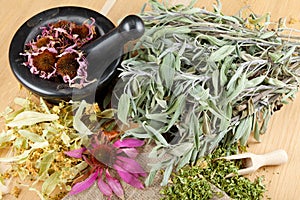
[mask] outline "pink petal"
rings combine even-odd
[[[72,195],[78,194],[79,193],[89,188],[93,185],[96,180],[98,176],[98,172],[95,172],[93,173],[85,180],[74,185],[71,190],[69,194]]]
[[[108,184],[103,181],[101,177],[102,177],[102,169],[101,169],[100,173],[99,177],[100,176],[98,180],[98,187],[101,192],[106,196],[111,197],[113,193],[112,190]]]
[[[134,148],[123,148],[121,149],[120,149],[116,152],[119,153],[124,152],[125,154],[131,158],[136,158],[138,154],[138,151]]]
[[[127,172],[123,171],[117,171],[119,175],[122,179],[123,180],[127,183],[134,187],[139,189],[143,189],[144,187],[142,183],[138,178],[131,174]]]
[[[84,147],[81,148],[69,151],[64,152],[64,154],[65,154],[70,157],[77,158],[82,158],[83,151],[84,153],[86,150],[86,148]]]
[[[132,138],[128,138],[121,140],[117,140],[113,145],[116,147],[139,147],[143,145],[144,143],[144,141]]]
[[[110,187],[112,190],[119,198],[124,199],[124,192],[122,186],[118,180],[114,178],[110,175],[108,170],[106,170],[106,176],[107,182]]]
[[[138,162],[137,162],[134,160],[133,159],[121,156],[117,156],[116,164],[125,170],[131,173],[136,173],[140,174],[141,173],[145,173],[145,172]]]
[[[133,176],[137,177],[135,178],[143,177],[147,177],[148,175],[146,172],[142,173],[131,173],[127,171],[119,166],[115,164],[113,167],[116,171],[121,171],[129,173]]]

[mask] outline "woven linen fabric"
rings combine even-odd
[[[152,185],[144,189],[137,189],[121,181],[125,194],[124,199],[127,200],[159,200],[164,196],[160,194],[161,187],[160,184],[162,180],[162,174],[158,172],[152,184]],[[99,190],[96,182],[92,187],[85,191],[76,195],[71,196],[67,196],[62,200],[106,200],[107,198],[103,196],[103,195]],[[137,161],[143,166],[146,171],[150,171],[149,163],[157,162],[147,156],[153,147],[153,146],[149,145],[145,145],[142,149],[140,156],[138,156]],[[215,196],[211,200],[229,200],[230,198],[223,192],[213,185],[212,186]],[[112,200],[119,200],[120,198],[113,196]],[[161,159],[163,160],[167,158],[166,157]],[[220,195],[221,192],[224,195]]]

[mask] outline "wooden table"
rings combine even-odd
[[[263,141],[258,144],[251,140],[249,144],[249,151],[256,153],[263,153],[281,148],[287,151],[289,158],[288,163],[282,166],[272,167],[268,167],[260,170],[257,174],[261,175],[265,175],[268,189],[266,199],[269,197],[275,200],[280,200],[284,199],[293,200],[299,199],[300,193],[300,135],[297,130],[300,130],[300,96],[295,101],[284,107],[273,116],[270,122],[267,133],[262,137]],[[75,5],[90,8],[100,12],[106,1],[104,0],[38,0],[15,0],[3,1],[0,10],[0,64],[1,68],[0,77],[0,111],[3,111],[6,106],[10,105],[14,98],[20,93],[17,82],[10,70],[8,59],[8,51],[10,42],[15,32],[27,19],[41,11],[49,8],[66,5]],[[271,13],[273,21],[281,17],[286,17],[288,21],[292,22],[291,27],[300,28],[300,11],[299,13],[300,4],[299,0],[288,0],[284,1],[278,0],[223,0],[223,12],[230,15],[235,14],[242,8],[248,11],[250,10],[259,15],[267,12]],[[115,24],[127,14],[138,13],[141,9],[146,0],[119,0],[109,9],[102,10]],[[210,0],[201,0],[197,2],[197,6],[201,7],[206,6],[209,10],[216,1]],[[32,199],[39,199],[31,192],[22,192],[19,198],[23,200]],[[172,3],[180,2],[188,4],[189,0],[168,0]],[[112,4],[112,0],[107,0]]]

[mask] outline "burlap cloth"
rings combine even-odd
[[[162,188],[160,184],[162,180],[162,174],[158,173],[157,174],[151,186],[141,190],[142,189],[137,189],[125,183],[121,182],[125,193],[124,199],[127,200],[158,200],[162,198],[164,196],[159,193]],[[92,187],[85,191],[79,194],[71,196],[67,196],[62,200],[104,200],[106,199],[99,190],[97,184],[95,183]],[[142,152],[138,158],[138,162],[143,166],[146,171],[150,170],[148,163],[158,162],[154,161],[147,156],[152,146],[148,145],[146,145],[142,150]],[[211,185],[213,189],[214,193],[214,198],[213,196],[212,200],[229,200],[230,198],[223,192],[217,188],[213,185]],[[115,195],[112,199],[114,200],[118,200],[119,198],[118,199]],[[220,197],[220,193],[224,194],[222,195],[224,196]]]

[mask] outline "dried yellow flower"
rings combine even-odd
[[[7,179],[12,176],[17,177],[25,181],[32,181],[30,188],[41,196],[47,199],[60,199],[70,190],[72,183],[88,165],[83,160],[67,156],[63,152],[80,148],[83,142],[81,136],[74,127],[74,111],[79,107],[79,102],[68,103],[63,102],[58,105],[49,105],[42,99],[38,100],[29,98],[16,98],[15,103],[19,106],[18,110],[3,113],[0,117],[5,118],[7,127],[7,131],[4,131],[5,139],[0,140],[0,146],[4,145],[13,149],[14,155],[8,158],[0,158],[0,163],[10,163],[12,168],[2,175],[3,179]],[[88,117],[88,119],[97,120],[101,113],[97,104],[85,104]],[[57,188],[64,191],[57,196],[51,196],[53,191]],[[19,192],[18,188],[13,188],[12,193],[17,196]],[[34,187],[42,180],[42,187]]]
[[[14,186],[11,191],[10,193],[17,198],[18,198],[21,191],[21,189],[16,186]]]

